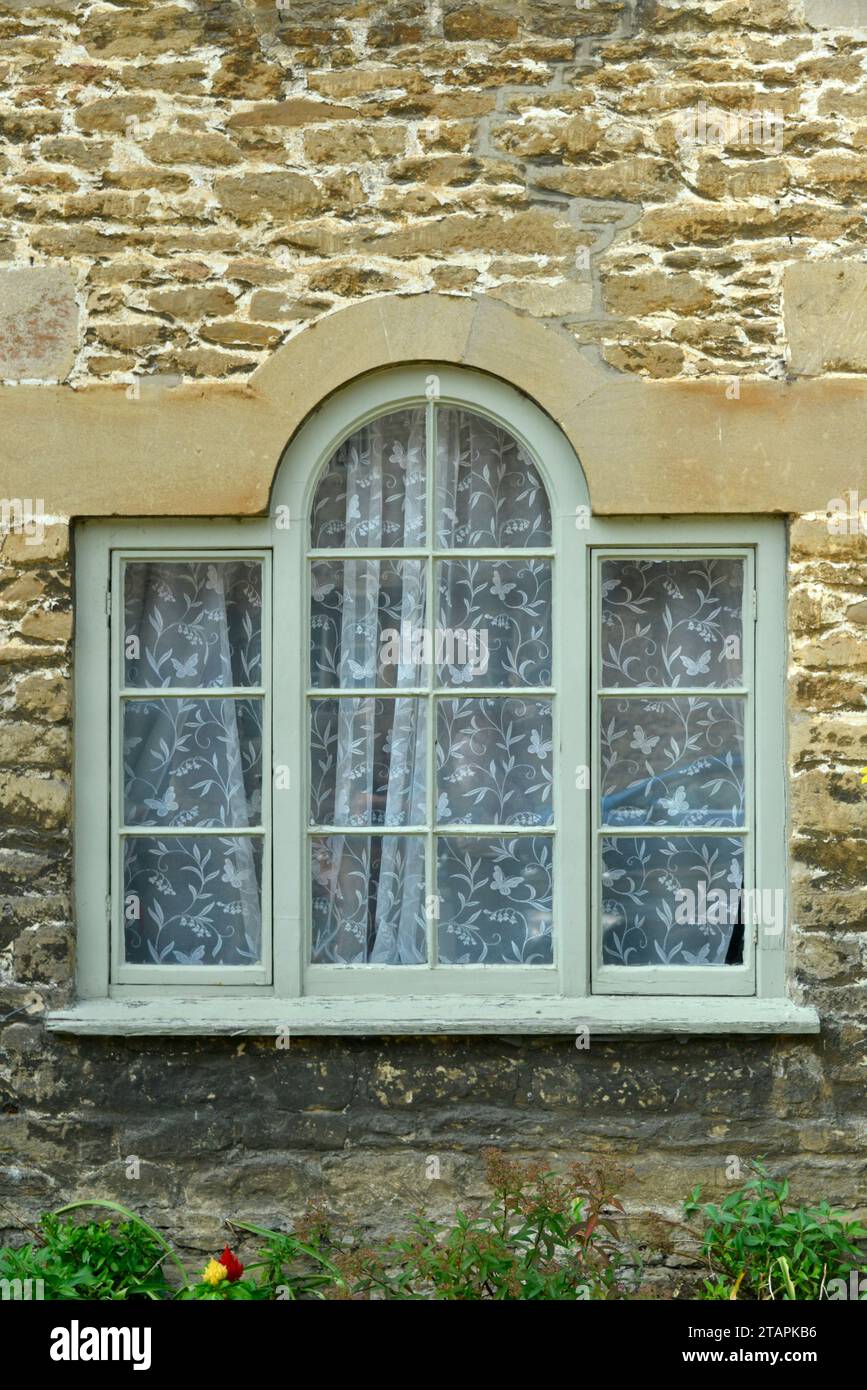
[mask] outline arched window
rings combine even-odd
[[[404,965],[550,965],[553,961],[553,734],[552,533],[550,501],[538,468],[524,445],[490,416],[438,401],[374,417],[352,433],[334,452],[317,487],[311,514],[309,743],[312,886],[312,959],[321,963]]]
[[[172,1006],[222,1028],[224,1009],[250,1030],[375,1031],[669,1027],[690,1026],[690,996],[721,1026],[742,1026],[750,995],[757,1028],[789,1021],[782,962],[786,865],[782,807],[784,627],[783,531],[771,520],[593,516],[580,462],[557,424],[509,385],[474,371],[422,363],[363,377],[322,404],[288,444],[276,475],[269,517],[240,521],[87,523],[78,537],[77,778],[93,790],[92,813],[77,831],[80,994],[134,1004],[138,1023]],[[109,625],[88,620],[109,598]]]

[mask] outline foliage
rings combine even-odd
[[[162,1265],[168,1251],[165,1242],[143,1222],[130,1214],[130,1219],[114,1225],[110,1220],[78,1224],[60,1219],[61,1212],[42,1216],[38,1241],[16,1248],[0,1248],[0,1280],[42,1281],[42,1297],[55,1301],[161,1299],[171,1294]]]
[[[458,1212],[449,1226],[418,1215],[408,1236],[390,1239],[381,1249],[356,1258],[352,1296],[407,1300],[432,1299],[451,1301],[554,1300],[566,1301],[624,1298],[629,1275],[617,1236],[616,1214],[624,1210],[601,1176],[572,1164],[565,1177],[534,1164],[520,1165],[491,1150],[486,1153],[487,1179],[494,1196],[478,1211]]]
[[[634,1296],[642,1275],[635,1252],[625,1253],[619,1222],[623,1212],[610,1177],[573,1165],[564,1173],[509,1160],[493,1149],[485,1153],[490,1200],[443,1223],[419,1211],[408,1232],[369,1245],[355,1232],[336,1231],[323,1209],[312,1207],[294,1231],[277,1231],[245,1222],[227,1222],[236,1236],[256,1245],[245,1266],[228,1246],[193,1279],[163,1236],[125,1207],[106,1201],[80,1201],[43,1217],[35,1241],[17,1248],[0,1248],[0,1281],[42,1281],[42,1297],[55,1300],[320,1300],[565,1301],[621,1299]],[[759,1162],[747,1182],[718,1204],[700,1202],[701,1188],[695,1188],[686,1204],[687,1215],[701,1217],[708,1274],[701,1297],[708,1300],[761,1299],[803,1300],[827,1297],[831,1279],[846,1280],[864,1261],[857,1242],[867,1239],[867,1230],[824,1202],[815,1207],[790,1206],[788,1182],[774,1180]],[[76,1223],[64,1217],[91,1206],[111,1212],[113,1219]]]
[[[823,1201],[816,1207],[788,1206],[789,1185],[786,1180],[774,1181],[760,1162],[752,1163],[753,1175],[719,1204],[699,1202],[701,1187],[695,1187],[685,1207],[687,1216],[700,1215],[705,1223],[702,1250],[708,1261],[711,1278],[705,1281],[703,1296],[706,1300],[745,1299],[817,1300],[825,1296],[830,1279],[845,1279],[865,1258],[855,1242],[867,1237],[867,1230]]]

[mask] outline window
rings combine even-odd
[[[553,678],[551,514],[545,486],[531,458],[515,437],[490,419],[465,409],[435,403],[374,418],[351,435],[334,453],[314,498],[310,560],[310,688],[308,692],[312,962],[461,968],[466,965],[549,966],[553,963]]]
[[[782,528],[772,521],[593,517],[579,461],[555,423],[505,384],[473,372],[431,365],[381,373],[348,387],[311,417],[284,453],[267,519],[83,524],[78,533],[76,684],[77,855],[80,999],[126,1002],[139,1021],[167,1017],[165,999],[179,1001],[181,1027],[222,1015],[309,1031],[510,1028],[554,1030],[591,1018],[614,1030],[643,1026],[798,1026],[784,993],[785,855],[783,787],[784,551]]]

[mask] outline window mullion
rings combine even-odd
[[[436,607],[434,547],[435,543],[436,449],[436,433],[437,421],[435,400],[428,400],[426,407],[426,500],[425,507],[426,529],[426,594],[424,631],[430,634],[423,646],[427,656],[426,707],[426,820],[425,843],[425,900],[424,905],[428,963],[428,969],[436,970],[438,962],[439,897],[437,887],[436,841],[434,831],[437,800],[436,795],[436,702],[433,697],[436,671],[435,655]]]

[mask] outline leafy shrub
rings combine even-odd
[[[77,1224],[59,1219],[70,1207],[58,1213],[42,1216],[38,1241],[16,1248],[0,1248],[0,1281],[41,1281],[44,1299],[60,1301],[97,1300],[163,1299],[171,1292],[162,1266],[169,1251],[166,1242],[131,1212],[128,1219],[115,1226],[110,1220]]]
[[[687,1216],[700,1215],[705,1223],[702,1250],[708,1261],[711,1278],[704,1282],[704,1300],[745,1299],[817,1300],[825,1296],[830,1279],[845,1279],[865,1258],[855,1242],[867,1237],[867,1230],[823,1202],[814,1208],[787,1206],[789,1182],[773,1180],[760,1162],[752,1163],[753,1175],[719,1204],[699,1204],[700,1186],[694,1189],[685,1207]]]
[[[433,1299],[451,1301],[556,1300],[612,1299],[626,1296],[630,1274],[618,1243],[616,1217],[624,1209],[600,1175],[572,1165],[564,1177],[539,1166],[514,1163],[492,1149],[486,1153],[486,1176],[494,1196],[478,1211],[458,1212],[449,1226],[418,1215],[408,1236],[392,1239],[377,1251],[357,1253],[344,1273],[345,1296],[408,1300]]]
[[[185,1299],[392,1300],[552,1300],[607,1299],[624,1297],[634,1273],[625,1263],[617,1237],[616,1218],[622,1207],[601,1176],[573,1165],[564,1177],[539,1166],[509,1162],[493,1150],[486,1154],[487,1179],[494,1196],[477,1211],[457,1212],[452,1224],[439,1223],[419,1213],[408,1235],[390,1238],[375,1246],[365,1246],[358,1237],[337,1234],[322,1209],[312,1208],[296,1232],[280,1232],[242,1222],[228,1222],[233,1230],[258,1237],[263,1243],[243,1272],[246,1277],[222,1277],[208,1265],[200,1282],[183,1288],[178,1296]]]

